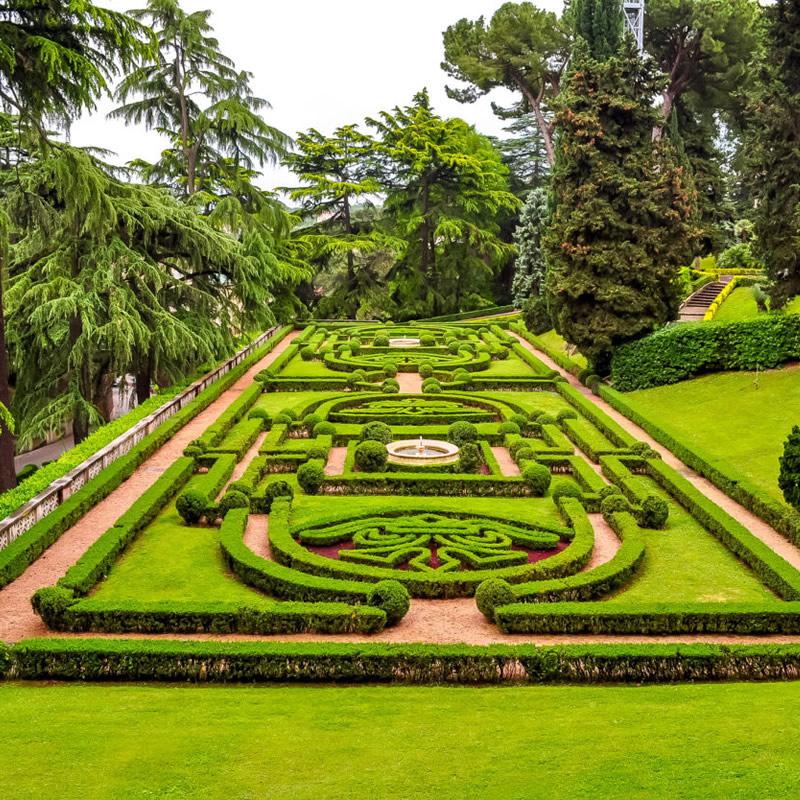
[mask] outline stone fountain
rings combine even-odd
[[[418,440],[409,439],[392,442],[387,445],[388,459],[391,463],[419,466],[429,466],[454,463],[459,459],[459,447],[445,441],[424,439],[421,435]]]

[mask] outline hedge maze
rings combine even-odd
[[[57,585],[37,591],[33,606],[52,630],[155,633],[372,634],[400,624],[414,602],[461,598],[495,626],[498,644],[505,634],[800,634],[800,573],[605,414],[588,397],[542,363],[503,326],[473,323],[431,325],[307,326],[273,362],[76,562]],[[419,438],[449,441],[461,449],[453,464],[405,466],[387,459],[387,442]],[[418,390],[400,393],[398,374],[414,373]],[[391,339],[418,339],[418,346],[392,347]]]

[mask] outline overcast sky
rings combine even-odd
[[[341,0],[337,3],[322,0],[276,1],[272,0],[183,0],[182,7],[188,11],[210,8],[213,12],[211,21],[223,52],[235,61],[237,68],[253,72],[253,91],[273,104],[265,114],[267,121],[292,136],[313,126],[324,133],[411,101],[414,93],[427,86],[436,110],[444,116],[460,116],[485,134],[502,135],[502,122],[493,115],[487,97],[472,105],[462,105],[448,99],[443,88],[449,77],[441,70],[443,30],[461,18],[491,17],[503,0]],[[155,133],[104,118],[112,104],[103,100],[97,112],[74,123],[71,142],[79,146],[94,145],[114,151],[120,164],[138,156],[153,161],[168,142]],[[280,169],[266,169],[263,183],[266,188],[294,183],[291,175]],[[145,4],[133,0],[100,0],[99,5],[122,11]],[[560,12],[563,0],[535,0],[540,7]],[[494,99],[501,103],[509,99],[499,91]]]

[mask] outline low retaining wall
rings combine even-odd
[[[138,422],[120,436],[88,458],[62,478],[56,480],[45,490],[27,502],[13,513],[0,521],[0,549],[4,548],[53,511],[63,502],[106,468],[154,431],[164,422],[195,399],[206,389],[238,365],[253,352],[264,344],[280,330],[282,326],[275,326],[261,335],[247,346],[151,414]]]

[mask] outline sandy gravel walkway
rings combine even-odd
[[[182,452],[189,442],[201,434],[252,382],[255,375],[270,364],[299,333],[292,332],[204,411],[199,414],[137,469],[134,475],[91,510],[55,543],[17,579],[0,591],[0,641],[16,641],[23,638],[49,634],[48,630],[31,608],[30,598],[40,587],[53,585],[93,542],[109,528]]]
[[[329,457],[325,469],[325,474],[331,476],[343,475],[345,462],[347,454],[347,447],[332,447],[329,453]]]
[[[400,372],[396,378],[400,387],[400,393],[409,393],[418,394],[422,392],[422,377],[417,373],[408,373]]]
[[[605,520],[601,514],[588,514],[594,530],[594,546],[592,556],[588,564],[583,571],[588,571],[607,563],[615,556],[621,545],[619,538]]]
[[[500,468],[502,475],[508,477],[519,477],[521,472],[518,466],[511,457],[507,449],[503,445],[490,448]]]

